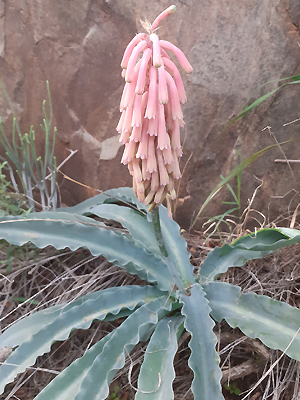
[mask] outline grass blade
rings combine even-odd
[[[192,225],[193,227],[199,218],[202,212],[207,205],[218,192],[224,185],[228,184],[229,181],[240,173],[240,171],[246,168],[260,156],[265,153],[265,152],[279,146],[276,144],[265,147],[264,149],[263,149],[253,154],[246,159],[235,168],[224,178],[221,181],[213,190],[207,198],[201,207]],[[289,140],[278,144],[281,146],[290,143],[294,141],[300,140],[300,139],[296,139],[292,140]]]

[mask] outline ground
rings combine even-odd
[[[2,268],[1,273],[1,330],[36,309],[71,300],[87,293],[112,286],[128,284],[146,284],[137,278],[110,264],[102,257],[94,257],[84,250],[73,252],[67,249],[59,251],[49,247],[39,251],[29,245],[22,248],[10,247],[3,241],[1,247]],[[221,359],[223,393],[226,400],[246,399],[251,400],[296,400],[300,394],[299,383],[300,368],[298,363],[278,351],[269,349],[258,340],[248,339],[240,330],[231,328],[225,323],[216,324],[215,330],[218,340],[217,348]],[[279,251],[262,259],[249,262],[241,268],[232,268],[219,279],[242,287],[243,292],[253,291],[299,307],[300,303],[300,263],[299,244]],[[31,400],[40,392],[45,385],[74,360],[84,354],[87,349],[123,321],[118,320],[112,323],[104,323],[94,322],[88,330],[73,331],[67,341],[54,343],[50,353],[38,358],[35,366],[19,376],[13,383],[7,386],[1,400],[17,399],[22,400]],[[136,381],[145,346],[143,342],[135,348],[122,371],[118,373],[112,385],[109,399],[130,400],[134,398]],[[188,347],[189,334],[185,333],[180,340],[179,349],[175,359],[176,378],[174,382],[175,400],[192,399],[192,394],[189,389],[193,376],[187,364],[190,351]],[[212,248],[232,239],[227,235],[210,237],[207,241],[202,233],[193,233],[183,232],[191,255],[191,261],[197,272],[203,259]],[[131,381],[132,387],[128,381],[128,369],[133,362]],[[5,360],[5,354],[0,353],[1,361]]]

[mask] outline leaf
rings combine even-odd
[[[20,246],[29,241],[41,248],[51,245],[58,249],[62,249],[68,246],[71,250],[75,250],[81,247],[86,247],[94,256],[102,255],[109,261],[120,267],[125,268],[130,274],[136,274],[141,278],[158,285],[161,290],[169,291],[173,286],[173,280],[164,261],[153,253],[149,252],[135,242],[129,235],[116,232],[102,227],[102,223],[81,215],[59,212],[42,212],[38,213],[30,214],[30,218],[18,217],[6,217],[0,219],[0,237],[12,243]]]
[[[282,86],[281,86],[264,95],[255,101],[249,106],[245,109],[244,109],[242,113],[240,114],[229,123],[226,127],[226,128],[235,122],[239,119],[243,117],[243,116],[254,108],[256,107],[264,101],[269,97],[279,90],[281,87],[286,86],[286,84]]]
[[[283,302],[277,301],[267,296],[252,293],[241,294],[241,288],[224,282],[212,282],[203,286],[212,309],[211,315],[215,320],[219,322],[224,318],[233,329],[237,327],[242,330],[245,335],[252,338],[259,338],[266,346],[283,351],[289,356],[300,362],[300,335],[299,331],[300,323],[300,310]]]
[[[15,347],[23,343],[26,338],[32,336],[40,330],[46,324],[51,324],[59,315],[63,311],[67,311],[71,307],[81,306],[85,301],[93,301],[99,297],[100,290],[80,297],[74,300],[70,303],[64,303],[49,307],[45,309],[37,311],[28,316],[24,317],[16,322],[2,333],[0,337],[0,349],[5,346],[10,347]],[[157,295],[161,294],[159,290],[156,289]],[[145,286],[146,290],[149,290],[150,286]],[[138,287],[140,286],[130,286],[130,288]],[[108,313],[106,320],[110,319]]]
[[[147,303],[155,298],[162,293],[153,287],[147,286],[124,286],[100,290],[94,298],[79,299],[73,304],[71,303],[65,306],[55,318],[49,318],[50,324],[44,322],[32,336],[23,337],[19,343],[19,347],[15,350],[7,360],[8,364],[4,363],[0,368],[0,393],[2,392],[6,384],[12,381],[17,374],[25,370],[28,366],[33,365],[37,357],[49,351],[51,346],[54,341],[63,340],[67,339],[72,329],[87,329],[95,319],[100,320],[105,320],[107,315],[118,315],[123,308],[132,310],[141,304]],[[4,338],[0,335],[0,348],[7,346],[7,342],[11,344],[9,337],[10,333],[10,329],[8,329]],[[55,309],[54,314],[58,311]],[[8,338],[6,342],[5,337]],[[12,330],[16,328],[12,327]]]
[[[242,162],[235,168],[224,178],[221,181],[212,191],[206,199],[202,206],[201,207],[194,221],[193,222],[192,226],[194,226],[198,219],[199,219],[200,215],[204,209],[211,200],[218,192],[224,185],[228,184],[228,182],[236,176],[244,169],[247,167],[261,155],[263,154],[270,149],[290,143],[294,141],[300,140],[300,139],[293,139],[295,140],[290,140],[277,144],[271,145],[253,154],[247,158]]]
[[[134,204],[137,208],[139,210],[146,214],[147,207],[140,203],[134,194],[133,189],[128,187],[123,187],[125,188],[120,188],[108,190],[102,193],[84,201],[77,205],[72,207],[64,208],[57,209],[57,211],[62,212],[69,212],[75,214],[83,214],[87,213],[94,207],[101,204],[108,203],[112,203],[123,202],[125,206],[125,204],[131,205]]]
[[[194,373],[194,377],[191,388],[194,395],[194,400],[224,400],[222,395],[220,381],[222,374],[219,364],[219,357],[215,347],[217,342],[217,338],[213,332],[214,323],[209,314],[211,310],[209,306],[203,290],[199,284],[194,284],[190,291],[190,296],[181,295],[180,300],[183,304],[182,313],[186,318],[184,323],[185,327],[191,334],[191,339],[189,343],[191,354],[188,364]]]
[[[293,80],[298,81],[300,80],[300,75],[296,75],[289,78],[289,79]]]
[[[37,305],[39,304],[39,301],[34,300],[30,300],[23,297],[14,297],[16,296],[10,298],[10,300],[14,302],[22,303],[27,302],[28,304],[32,304]]]
[[[195,278],[193,272],[193,267],[190,262],[190,254],[187,250],[187,244],[185,240],[181,237],[180,232],[180,227],[173,219],[168,217],[167,207],[161,206],[160,205],[159,210],[161,229],[163,237],[168,254],[168,258],[171,262],[176,271],[183,283],[183,287],[187,287],[194,282]]]
[[[267,99],[269,97],[284,87],[291,84],[296,84],[300,83],[299,80],[299,75],[295,76],[278,80],[276,81],[281,81],[289,79],[290,79],[294,82],[289,82],[284,84],[264,95],[255,101],[249,106],[246,108],[242,110],[244,111],[240,114],[229,123],[226,127],[226,128],[241,118],[247,113]]]
[[[173,362],[177,349],[177,331],[182,322],[182,317],[164,317],[157,325],[148,345],[141,368],[138,380],[138,389],[134,400],[170,400],[174,399],[172,384],[175,377]]]
[[[71,365],[66,368],[45,387],[37,397],[35,397],[35,400],[47,400],[51,399],[60,400],[67,400],[65,399],[73,400],[78,392],[81,384],[86,375],[88,369],[92,364],[97,356],[101,353],[106,342],[109,341],[114,332],[111,332],[85,352],[85,353],[82,357],[75,360]]]
[[[226,272],[229,267],[236,267],[243,266],[248,260],[261,258],[266,255],[270,254],[279,249],[296,243],[300,243],[300,231],[294,229],[284,228],[267,228],[243,237],[235,241],[231,246],[226,244],[220,248],[216,247],[209,253],[200,268],[200,282],[203,283],[209,282],[215,279],[218,275],[218,274]]]
[[[109,392],[109,386],[117,371],[123,367],[125,363],[125,357],[130,353],[133,348],[142,338],[145,339],[145,334],[149,332],[149,328],[154,327],[160,319],[169,312],[170,308],[167,295],[154,300],[149,303],[142,306],[125,320],[114,332],[110,339],[105,345],[100,355],[96,357],[93,363],[87,371],[86,375],[81,385],[78,393],[75,397],[75,400],[84,400],[86,399],[101,400],[105,400]]]
[[[22,343],[29,337],[35,334],[39,330],[46,324],[50,324],[56,319],[64,305],[65,304],[60,304],[48,308],[43,310],[38,311],[24,318],[17,321],[10,327],[3,332],[0,337],[0,349],[6,346],[12,348]]]
[[[95,207],[91,208],[89,212],[103,218],[110,219],[117,221],[123,225],[127,229],[134,240],[139,243],[150,251],[156,253],[159,257],[161,255],[154,233],[151,222],[148,221],[146,216],[130,208],[116,205],[112,204],[103,204]]]

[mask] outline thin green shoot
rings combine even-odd
[[[232,179],[239,174],[247,167],[259,157],[267,151],[279,146],[276,144],[272,145],[268,146],[261,150],[253,154],[247,158],[231,171],[229,173],[212,191],[206,199],[201,207],[194,220],[192,224],[192,228],[194,226],[202,213],[204,209],[216,194]],[[293,139],[280,143],[281,146],[295,141],[300,140],[300,139]],[[241,180],[239,184],[241,184]]]
[[[55,142],[57,129],[52,127],[53,117],[53,111],[50,90],[48,80],[45,85],[47,85],[48,101],[43,100],[43,112],[44,116],[43,120],[42,129],[45,133],[45,153],[44,157],[38,156],[36,153],[35,131],[31,125],[29,133],[22,134],[12,102],[8,95],[3,84],[0,83],[1,88],[10,106],[13,115],[12,132],[12,145],[8,137],[5,132],[3,121],[0,119],[0,142],[3,144],[7,158],[0,156],[1,161],[10,161],[14,166],[7,164],[6,169],[8,169],[12,183],[16,192],[20,191],[17,180],[21,183],[23,193],[27,196],[27,200],[30,208],[36,211],[36,207],[38,203],[43,210],[55,210],[57,206],[57,195],[56,170],[57,166],[54,154],[55,148]],[[49,110],[47,111],[46,104],[49,103]],[[39,199],[39,204],[35,199]],[[16,179],[15,174],[17,175],[18,179]]]
[[[206,222],[202,225],[204,226],[210,224],[208,228],[205,230],[204,234],[206,234],[212,227],[213,229],[206,238],[205,242],[214,234],[217,232],[221,243],[223,243],[223,236],[220,231],[220,227],[221,223],[225,223],[231,232],[231,226],[226,219],[229,217],[236,218],[236,216],[231,214],[238,210],[239,216],[239,224],[241,219],[241,213],[240,192],[236,194],[230,185],[231,184],[226,184],[226,186],[233,197],[233,201],[222,201],[221,203],[225,205],[231,205],[235,206],[235,207],[225,211],[225,212],[216,216],[212,217]],[[238,190],[240,191],[240,187],[242,169],[237,176],[238,180]],[[221,179],[224,180],[224,176],[220,175]]]
[[[39,304],[39,302],[35,300],[30,300],[23,297],[11,297],[11,301],[20,303],[24,303],[25,301],[30,304],[37,305]]]
[[[227,125],[224,129],[224,130],[246,114],[253,109],[259,105],[268,98],[274,94],[279,90],[289,85],[298,84],[300,83],[300,75],[296,75],[294,76],[277,80],[273,80],[268,82],[263,85],[260,86],[256,91],[260,89],[262,87],[266,85],[271,83],[284,81],[289,80],[291,80],[291,82],[284,83],[284,84],[273,90],[264,95],[255,101],[247,107],[245,105],[243,108],[243,112],[227,124]],[[249,100],[253,94],[247,99],[247,103]]]

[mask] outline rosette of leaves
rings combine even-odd
[[[185,241],[180,235],[179,226],[169,217],[165,207],[159,206],[161,230],[167,254],[162,254],[156,240],[150,214],[143,204],[139,203],[131,188],[109,190],[74,207],[49,212],[33,213],[27,216],[6,217],[0,219],[0,238],[18,246],[30,241],[39,248],[51,245],[59,249],[67,247],[74,250],[85,246],[93,255],[104,255],[108,261],[149,282],[146,286],[133,285],[110,288],[86,295],[67,304],[60,304],[35,313],[14,324],[0,336],[0,349],[6,346],[15,349],[0,369],[0,387],[2,392],[7,384],[28,367],[34,364],[37,357],[49,351],[53,342],[67,339],[73,329],[88,329],[93,320],[110,321],[120,317],[126,317],[123,323],[93,346],[56,377],[37,395],[36,400],[54,399],[59,400],[105,400],[109,393],[109,386],[118,370],[123,367],[126,359],[135,345],[141,341],[149,341],[138,379],[135,399],[158,400],[174,399],[172,384],[175,377],[173,362],[180,336],[187,330],[191,335],[189,366],[194,376],[191,389],[196,400],[223,400],[220,382],[221,372],[216,345],[217,340],[213,330],[216,321],[226,320],[231,327],[238,327],[249,337],[258,338],[267,346],[284,351],[291,357],[300,361],[300,310],[265,296],[252,293],[242,294],[240,287],[216,280],[219,274],[234,266],[240,267],[248,260],[262,257],[286,246],[300,242],[300,232],[293,229],[265,229],[241,238],[232,244],[211,251],[202,265],[198,275],[194,275]],[[109,230],[104,223],[94,220],[94,216],[119,222],[125,229],[121,231]]]

